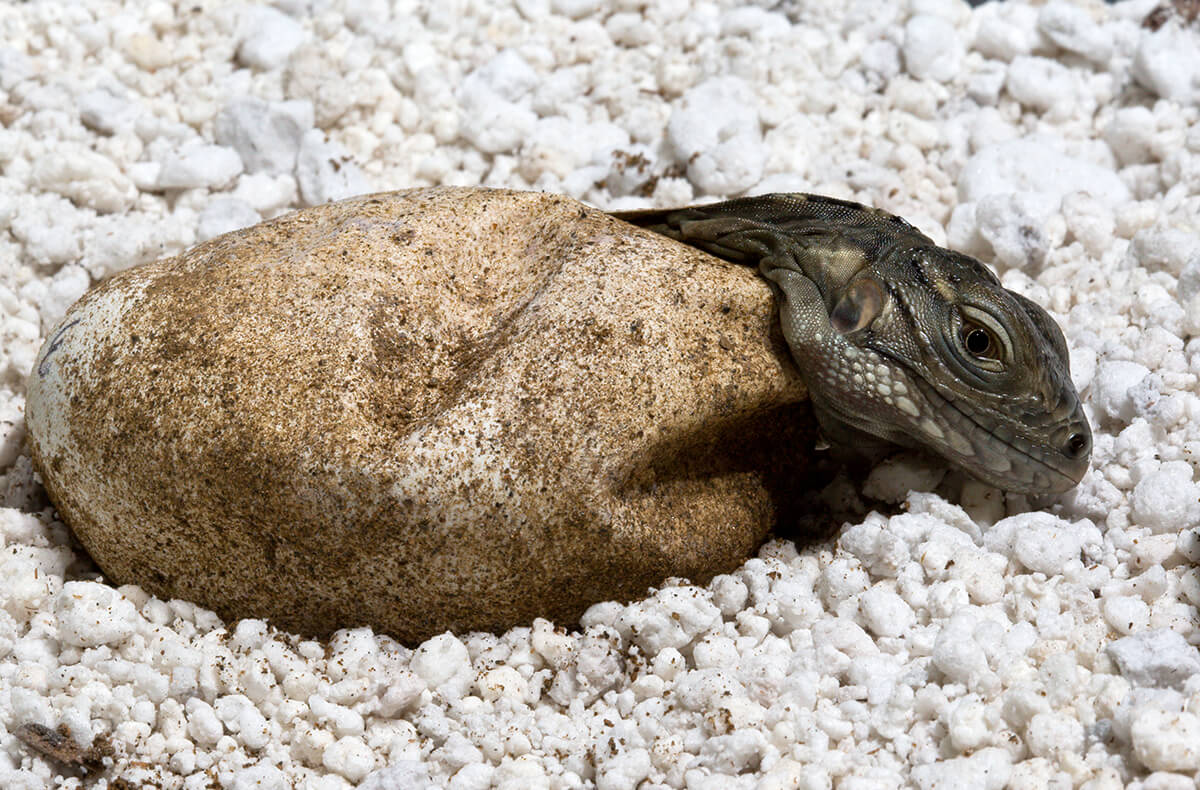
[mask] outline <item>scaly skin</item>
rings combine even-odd
[[[732,261],[755,266],[776,289],[783,332],[808,388],[822,430],[832,442],[861,446],[868,438],[931,451],[986,483],[1011,491],[1035,494],[1061,493],[1077,484],[1088,468],[1092,434],[1069,375],[1068,352],[1062,331],[1040,306],[1001,286],[995,275],[976,259],[939,247],[901,218],[855,203],[807,194],[774,194],[688,208],[615,213],[616,217]]]

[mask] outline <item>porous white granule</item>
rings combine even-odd
[[[1200,29],[1148,1],[991,3],[974,10],[954,0],[783,3],[614,0],[217,2],[39,1],[0,4],[0,788],[83,787],[79,771],[25,746],[15,735],[23,726],[66,727],[81,755],[103,762],[108,780],[173,790],[487,788],[1047,788],[1192,788],[1200,777],[1200,485],[1200,108]],[[673,579],[637,602],[596,604],[572,632],[540,620],[502,634],[446,634],[409,648],[364,628],[341,632],[325,643],[283,634],[254,619],[232,625],[193,605],[99,583],[46,502],[23,449],[24,381],[46,332],[91,282],[237,227],[349,194],[440,183],[500,186],[566,193],[607,209],[676,204],[763,191],[804,190],[859,200],[903,215],[935,239],[994,263],[1005,284],[1051,309],[1071,343],[1072,372],[1096,431],[1092,470],[1072,493],[1031,502],[899,457],[873,472],[863,492],[902,508],[846,525],[831,544],[770,543],[739,569],[701,588]]]

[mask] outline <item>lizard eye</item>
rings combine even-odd
[[[969,353],[978,358],[991,359],[998,359],[1000,355],[1000,345],[993,336],[990,330],[978,324],[971,322],[965,322],[961,331],[960,336],[963,345]]]
[[[1012,343],[1009,335],[1002,321],[987,311],[969,304],[963,304],[958,306],[958,315],[949,328],[947,342],[954,347],[953,357],[972,375],[1002,374],[1009,366],[1014,358]]]

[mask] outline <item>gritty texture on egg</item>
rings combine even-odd
[[[77,769],[32,752],[14,734],[25,724],[68,728],[81,751],[113,749],[108,780],[185,790],[208,788],[629,788],[1131,788],[1194,787],[1200,768],[1200,662],[1197,607],[1200,603],[1200,383],[1200,32],[1166,2],[1000,2],[973,9],[952,0],[781,3],[588,0],[434,3],[339,0],[270,4],[34,0],[0,5],[0,580],[0,787],[83,786]],[[437,635],[412,649],[365,628],[311,641],[252,620],[230,623],[188,601],[102,585],[48,505],[24,447],[25,382],[46,333],[93,281],[286,211],[372,190],[478,184],[565,194],[611,210],[673,205],[753,191],[808,191],[865,202],[904,217],[935,240],[994,264],[1004,283],[1052,311],[1071,345],[1072,375],[1095,426],[1093,467],[1073,493],[1037,503],[943,476],[944,470],[901,457],[877,468],[863,492],[907,510],[855,519],[824,545],[772,541],[754,558],[703,586],[672,583],[634,602],[596,605],[571,632],[542,620],[498,634]],[[852,500],[858,493],[835,484],[827,496]]]
[[[118,274],[81,298],[51,337],[29,381],[27,418],[33,460],[59,512],[111,580],[211,607],[227,618],[260,617],[309,637],[366,624],[412,645],[441,632],[503,629],[544,617],[571,624],[594,602],[631,599],[669,576],[704,581],[736,567],[790,510],[788,499],[803,489],[814,428],[800,376],[789,362],[768,286],[750,268],[733,266],[616,220],[567,197],[529,192],[444,187],[373,195],[319,206],[213,239],[182,255]]]

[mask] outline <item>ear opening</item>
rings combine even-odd
[[[830,322],[837,331],[844,334],[860,330],[871,324],[883,309],[883,290],[874,279],[864,278],[853,283],[840,298],[830,315]]]

